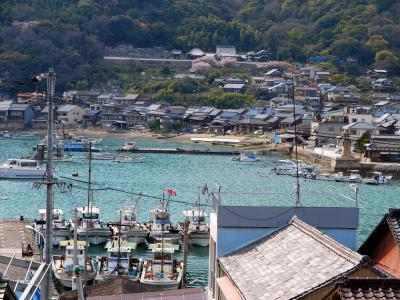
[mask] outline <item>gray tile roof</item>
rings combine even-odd
[[[293,299],[329,282],[334,278],[352,271],[364,261],[363,256],[342,245],[313,227],[294,217],[290,224],[282,228],[271,235],[245,247],[227,256],[219,258],[221,264],[242,294],[244,298],[250,300]]]

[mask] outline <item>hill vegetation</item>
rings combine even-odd
[[[118,79],[117,75],[108,67],[102,64],[103,46],[115,46],[119,44],[131,44],[138,47],[162,46],[172,48],[188,49],[198,47],[208,50],[214,50],[216,44],[235,44],[240,51],[267,49],[280,59],[304,62],[312,55],[330,55],[335,58],[329,67],[356,77],[367,67],[375,66],[389,69],[395,75],[400,74],[400,22],[400,2],[395,0],[200,0],[193,1],[181,0],[20,0],[7,0],[0,3],[0,89],[21,89],[14,85],[15,80],[44,71],[49,66],[55,66],[59,75],[58,85],[63,88],[74,88],[78,82],[86,81],[90,85],[94,82],[104,82]],[[355,64],[343,63],[350,58],[356,60]]]

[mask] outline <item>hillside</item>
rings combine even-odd
[[[0,89],[11,90],[30,87],[16,87],[14,81],[41,72],[49,66],[55,66],[60,76],[58,83],[62,88],[73,88],[78,80],[89,80],[89,84],[113,79],[113,75],[101,62],[104,45],[113,46],[124,43],[142,47],[161,46],[188,49],[192,47],[214,50],[216,44],[234,44],[241,51],[265,48],[270,50],[278,58],[305,62],[310,55],[322,54],[334,56],[339,62],[351,57],[359,62],[355,65],[334,65],[341,71],[356,75],[361,74],[362,68],[374,65],[387,68],[394,74],[399,74],[400,40],[400,25],[397,21],[400,16],[400,2],[393,0],[210,0],[189,1],[185,0],[67,0],[7,0],[0,3],[0,68],[1,80]]]

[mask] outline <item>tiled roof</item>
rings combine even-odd
[[[335,293],[342,299],[360,300],[369,299],[373,300],[374,299],[384,300],[388,299],[393,300],[400,299],[400,279],[346,279],[343,283],[339,283]]]
[[[363,262],[363,256],[342,245],[313,227],[294,217],[290,224],[278,230],[274,233],[227,256],[218,258],[223,268],[246,299],[268,300],[273,299],[289,299],[307,294],[312,290],[329,282],[338,276],[346,274],[353,270]]]
[[[395,239],[398,245],[400,245],[400,209],[390,209],[388,214],[386,216],[386,220],[388,224],[393,236]]]

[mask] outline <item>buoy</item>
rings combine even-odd
[[[76,171],[72,173],[73,178],[74,177],[78,177],[79,175],[77,171]]]

